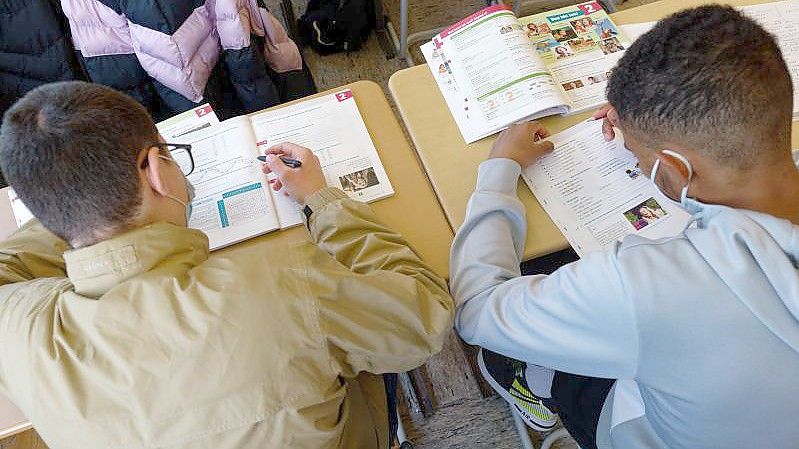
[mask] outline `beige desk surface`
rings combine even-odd
[[[468,145],[464,141],[427,66],[423,64],[396,72],[389,81],[389,88],[415,145],[418,154],[444,210],[446,217],[455,232],[464,220],[467,203],[475,185],[478,165],[485,160],[496,136],[489,137]],[[519,196],[527,209],[528,232],[524,256],[525,260],[567,248],[568,243],[526,186],[520,181]],[[664,0],[616,13],[611,16],[617,24],[624,24],[654,21],[679,10],[712,2],[704,0]],[[569,117],[549,117],[541,120],[554,134],[589,117],[589,112]],[[765,2],[756,0],[732,0],[724,3],[740,6]],[[794,122],[794,148],[797,147],[797,122]]]
[[[0,440],[14,435],[29,429],[32,427],[31,424],[24,416],[8,399],[3,396],[0,396]]]
[[[427,179],[403,133],[397,120],[380,86],[371,81],[360,81],[335,90],[349,88],[353,91],[358,107],[395,191],[394,196],[372,203],[372,207],[380,218],[389,226],[403,235],[419,255],[441,276],[448,276],[448,256],[453,235]],[[302,226],[286,230],[270,233],[219,251],[231,254],[258,245],[267,251],[276,245],[309,239],[308,233]],[[0,439],[30,427],[6,399],[0,396]],[[4,238],[16,228],[11,211],[9,199],[5,189],[0,189],[0,239]]]

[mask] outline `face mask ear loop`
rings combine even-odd
[[[170,194],[164,195],[165,197],[178,203],[184,207],[187,225],[191,216],[192,208],[192,202],[194,194],[194,190],[193,186],[189,183],[188,179],[184,175],[184,179],[186,183],[188,199],[188,202],[181,201],[176,197]],[[172,159],[162,155],[159,155],[158,157],[169,162],[175,163],[176,162]]]

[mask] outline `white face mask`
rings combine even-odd
[[[662,150],[662,153],[672,156],[684,164],[688,171],[688,183],[682,188],[679,203],[681,206],[685,206],[686,200],[688,197],[688,191],[693,174],[692,164],[682,155],[676,152],[669,150]],[[665,194],[656,181],[656,177],[660,164],[661,160],[658,158],[654,164],[651,173],[650,178],[656,188],[662,195],[676,203],[678,202]]]
[[[194,187],[188,179],[184,176],[185,183],[187,192],[187,202],[183,202],[175,196],[168,194],[164,196],[180,204],[185,208],[186,224],[188,225],[193,208],[192,203],[195,197],[196,193]],[[176,164],[174,160],[165,156],[159,156],[159,157],[163,159],[171,162]]]

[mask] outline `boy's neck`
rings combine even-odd
[[[719,190],[719,196],[716,201],[709,201],[715,203],[728,205],[732,207],[765,213],[780,218],[787,219],[794,223],[799,225],[799,172],[793,162],[783,163],[776,166],[756,167],[748,170],[734,182]]]

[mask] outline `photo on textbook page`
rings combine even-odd
[[[659,204],[655,198],[648,198],[648,199],[632,208],[624,213],[625,218],[627,219],[636,231],[640,230],[650,225],[654,225],[659,220],[668,214],[664,208]]]
[[[605,88],[608,77],[604,74],[609,72],[623,54],[629,43],[598,2],[588,2],[579,5],[571,6],[525,17],[519,18],[519,22],[527,29],[537,31],[528,35],[529,39],[555,80],[563,89],[571,106],[572,113],[597,107],[605,102]],[[566,45],[553,45],[552,41]],[[545,34],[537,30],[549,30]]]

